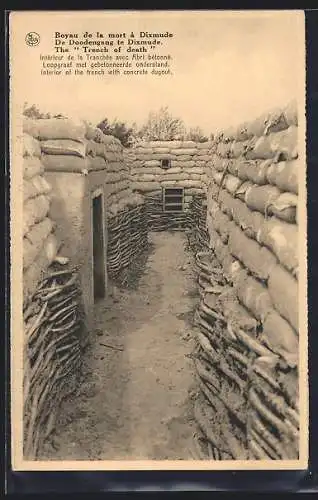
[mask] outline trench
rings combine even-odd
[[[195,428],[193,409],[196,392],[196,387],[192,354],[194,348],[193,329],[194,312],[199,300],[193,255],[187,246],[187,237],[184,232],[166,231],[149,234],[149,250],[140,273],[135,277],[134,286],[123,288],[112,286],[108,296],[95,304],[95,325],[89,336],[83,359],[82,372],[77,391],[65,400],[61,408],[58,425],[45,445],[40,459],[53,460],[170,459],[191,459],[191,445]]]

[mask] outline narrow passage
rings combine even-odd
[[[109,298],[96,304],[95,313],[95,328],[91,333],[84,360],[83,381],[77,392],[63,404],[60,421],[56,431],[47,444],[41,459],[55,460],[178,459],[192,459],[189,449],[195,428],[193,417],[193,402],[195,395],[195,380],[193,363],[191,357],[194,345],[191,333],[194,309],[199,299],[197,292],[193,256],[186,249],[187,239],[185,233],[173,232],[151,233],[149,237],[152,248],[143,273],[136,289],[125,290],[114,287]]]

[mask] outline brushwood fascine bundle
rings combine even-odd
[[[24,127],[23,148],[23,297],[24,345],[24,453],[27,458],[35,458],[40,450],[45,439],[53,429],[61,400],[74,390],[79,372],[83,316],[80,291],[77,272],[69,268],[69,260],[59,254],[60,242],[54,233],[56,225],[49,214],[52,190],[50,184],[46,181],[39,140],[33,136],[34,130]]]
[[[188,242],[190,247],[194,253],[204,250],[208,247],[209,241],[209,235],[207,229],[206,221],[207,217],[207,201],[205,195],[194,195],[189,205],[187,216],[187,228]]]
[[[148,229],[146,205],[142,202],[128,208],[116,215],[110,218],[108,222],[108,236],[107,259],[107,264],[109,276],[113,281],[123,285],[126,283],[129,271],[133,263],[137,261],[139,256],[147,250],[148,246]]]
[[[131,184],[133,191],[144,195],[149,217],[149,229],[156,231],[175,229],[185,229],[187,225],[187,212],[194,195],[204,195],[206,179],[206,168],[211,156],[212,142],[198,143],[191,141],[151,141],[138,143],[132,150],[126,153],[126,158],[131,168]],[[164,188],[182,190],[182,210],[166,210]],[[173,191],[171,191],[172,201],[173,203]]]
[[[298,126],[296,105],[293,101],[284,109],[274,111],[252,122],[224,132],[216,138],[216,151],[211,162],[208,176],[207,221],[210,248],[197,254],[201,300],[195,317],[199,327],[196,365],[201,392],[196,404],[196,416],[199,430],[196,439],[197,455],[214,459],[297,459],[299,451],[298,354],[299,325],[298,320],[298,171],[305,168],[298,156]]]
[[[40,283],[24,311],[25,337],[24,360],[24,454],[27,459],[35,459],[41,451],[45,441],[54,429],[59,413],[59,407],[62,400],[77,389],[78,385],[81,365],[82,337],[84,322],[79,276],[76,269],[50,270]]]

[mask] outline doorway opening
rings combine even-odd
[[[182,212],[184,209],[184,188],[163,188],[163,212]]]
[[[93,275],[94,297],[94,301],[105,297],[106,276],[105,275],[105,255],[104,232],[103,207],[103,197],[102,193],[93,195],[92,202],[93,246]]]

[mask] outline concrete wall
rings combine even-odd
[[[94,302],[93,285],[93,263],[92,250],[93,246],[92,233],[92,197],[94,192],[98,189],[103,193],[104,205],[103,209],[105,214],[107,209],[107,192],[105,171],[93,171],[85,175],[80,173],[64,172],[46,172],[46,177],[52,186],[53,192],[50,212],[52,219],[56,221],[57,225],[57,235],[61,243],[61,251],[65,256],[69,257],[74,266],[79,266],[85,310],[88,317],[91,313]],[[104,223],[105,264],[107,261],[107,219],[105,216]],[[105,273],[106,279],[105,285],[107,289],[107,273]]]

